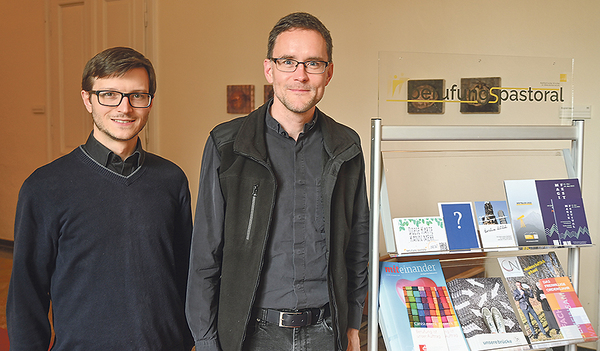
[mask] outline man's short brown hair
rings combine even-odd
[[[267,58],[272,59],[273,50],[277,37],[282,33],[286,31],[298,28],[299,29],[314,30],[320,33],[324,39],[326,43],[328,62],[332,62],[332,52],[333,48],[332,39],[329,31],[319,19],[309,13],[301,12],[295,12],[297,13],[292,13],[280,19],[270,32],[268,42]]]
[[[82,77],[82,90],[90,92],[93,88],[94,80],[98,78],[119,77],[123,75],[132,69],[137,68],[143,68],[147,70],[149,81],[149,93],[154,94],[156,90],[156,77],[154,69],[151,62],[143,55],[132,48],[124,47],[113,47],[100,52],[88,61],[84,69]]]

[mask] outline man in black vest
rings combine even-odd
[[[316,108],[333,74],[331,34],[318,19],[308,13],[293,13],[281,19],[270,32],[264,70],[267,81],[273,84],[274,98],[247,116],[224,123],[212,129],[204,150],[194,231],[186,313],[198,350],[359,350],[358,331],[367,290],[368,230],[369,220],[363,157],[359,136],[353,130],[336,122]]]

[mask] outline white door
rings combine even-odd
[[[47,31],[48,53],[48,87],[49,157],[54,159],[69,152],[85,142],[92,128],[91,117],[84,107],[80,96],[82,72],[86,62],[94,55],[106,48],[116,46],[126,46],[131,47],[145,54],[148,46],[146,31],[148,20],[147,3],[151,0],[47,0],[48,18]]]

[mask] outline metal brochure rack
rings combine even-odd
[[[371,206],[370,223],[369,291],[368,310],[368,351],[377,351],[378,345],[378,307],[379,285],[379,257],[380,215],[383,222],[391,221],[387,214],[389,213],[389,202],[381,199],[387,199],[387,193],[383,168],[383,161],[381,143],[387,141],[518,141],[522,140],[533,141],[571,141],[571,149],[563,153],[569,177],[578,178],[581,184],[582,174],[583,140],[583,121],[577,120],[573,121],[571,126],[416,126],[383,126],[380,118],[373,118],[371,122],[371,145],[370,202]],[[568,274],[571,278],[574,289],[578,292],[580,248],[571,246],[568,250]],[[576,345],[569,345],[566,349],[575,350]],[[391,225],[389,222],[382,225]]]

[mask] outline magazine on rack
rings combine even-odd
[[[448,294],[446,284],[439,260],[427,260],[402,263],[396,262],[382,262],[380,274],[379,311],[386,345],[389,351],[410,351],[426,349],[440,351],[465,351],[469,350]]]
[[[560,179],[556,180],[508,180],[504,181],[507,200],[514,229],[518,244],[522,246],[533,245],[580,245],[591,244],[579,183],[578,179]]]
[[[510,294],[515,304],[515,308],[521,321],[523,331],[532,344],[562,339],[575,340],[583,338],[577,326],[561,326],[556,319],[541,285],[541,280],[551,278],[564,277],[565,273],[555,253],[551,251],[547,254],[497,258],[506,281]]]
[[[583,205],[582,197],[578,179],[560,179],[558,180],[536,180],[535,182],[543,218],[545,231],[549,244],[560,245],[580,245],[591,244],[591,239],[588,230],[587,221]]]
[[[541,298],[543,298],[552,311],[557,322],[561,330],[573,329],[573,334],[577,335],[576,327],[582,337],[587,341],[593,341],[597,340],[597,336],[589,319],[568,277],[557,277],[555,278],[544,278],[539,281],[542,291]]]
[[[502,279],[498,277],[491,277],[487,278],[466,278],[456,279],[446,283],[462,329],[471,350],[485,350],[522,346],[527,346],[528,342],[524,335],[504,287]]]
[[[504,183],[507,201],[516,239],[519,246],[547,245],[547,241],[542,217],[542,213],[535,185],[535,180],[505,180]]]

